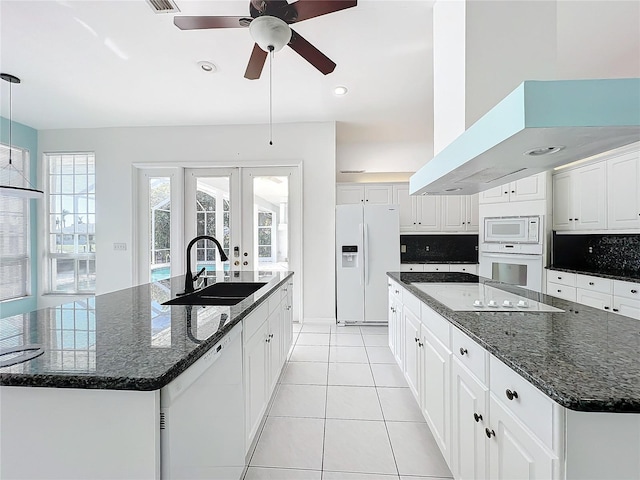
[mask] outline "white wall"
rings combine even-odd
[[[334,270],[335,206],[335,169],[336,147],[334,122],[274,125],[274,146],[268,146],[268,125],[229,126],[153,127],[47,130],[39,132],[39,159],[44,152],[93,151],[96,155],[97,286],[98,294],[129,287],[133,284],[134,192],[133,188],[134,164],[148,163],[158,166],[186,165],[195,167],[251,165],[302,165],[303,227],[303,319],[335,319],[335,274]],[[113,251],[113,242],[127,243],[127,251]],[[39,307],[51,303],[53,299],[40,297]]]

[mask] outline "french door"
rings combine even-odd
[[[158,169],[141,170],[139,189],[140,194],[138,257],[138,284],[181,275],[186,271],[185,248],[195,236],[210,235],[219,241],[229,259],[223,263],[214,242],[199,240],[191,249],[191,270],[194,274],[204,268],[207,276],[214,276],[220,281],[237,271],[296,271],[294,290],[295,294],[294,319],[298,318],[302,290],[301,286],[302,230],[300,181],[298,167],[181,168],[170,171]]]

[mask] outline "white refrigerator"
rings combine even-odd
[[[386,323],[388,319],[388,285],[386,271],[400,271],[400,251],[399,206],[395,205],[337,205],[336,210],[336,285],[337,319],[339,323]]]

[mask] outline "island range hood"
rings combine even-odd
[[[525,81],[418,171],[410,177],[410,195],[424,194],[451,195],[472,194],[623,146],[640,141],[640,78],[623,79],[540,81]]]

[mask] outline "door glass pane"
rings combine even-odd
[[[196,235],[208,235],[217,239],[223,247],[225,254],[230,258],[230,182],[229,177],[198,177],[196,184]],[[195,273],[204,267],[206,272],[229,271],[229,261],[221,262],[219,253],[215,244],[207,240],[199,240],[195,246],[196,254],[196,268],[191,270]]]
[[[170,263],[171,233],[171,183],[169,177],[153,177],[149,179],[149,216],[150,220],[149,225],[150,253],[150,264],[151,281],[154,282],[171,277]]]
[[[254,199],[253,203],[254,217],[254,256],[257,260],[258,270],[289,270],[288,235],[289,176],[259,176],[254,177],[253,186]]]

